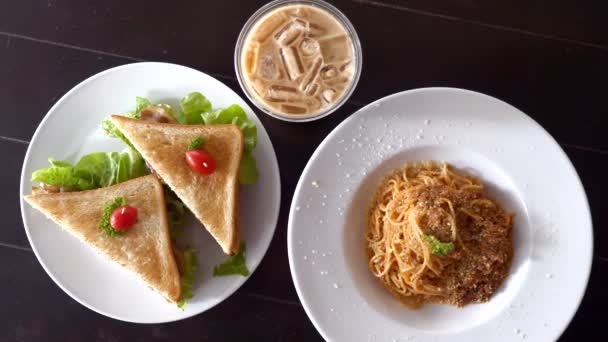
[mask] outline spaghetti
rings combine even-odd
[[[433,302],[461,306],[473,302],[484,302],[488,300],[506,277],[512,256],[511,228],[513,215],[507,213],[495,202],[485,197],[482,183],[477,179],[457,173],[445,163],[431,162],[421,162],[406,165],[382,181],[371,203],[366,234],[369,269],[394,294],[410,307],[418,307],[427,302]]]

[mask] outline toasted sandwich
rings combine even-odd
[[[173,252],[169,231],[162,183],[154,176],[150,175],[137,178],[111,186],[93,190],[70,192],[40,193],[24,196],[26,201],[66,230],[105,256],[137,275],[150,287],[157,291],[170,302],[178,302],[181,296],[180,275]],[[123,199],[128,205],[137,209],[137,218],[134,224],[118,236],[111,236],[99,226],[104,216],[104,208],[117,198]]]
[[[226,254],[233,255],[238,252],[240,243],[239,230],[239,185],[238,178],[241,159],[243,155],[243,136],[240,129],[235,125],[185,125],[138,120],[112,114],[110,120],[122,133],[142,156],[154,173],[171,188],[216,240]],[[192,141],[199,139],[204,140],[203,149],[215,159],[216,167],[214,173],[204,176],[193,171],[186,161],[185,155]]]

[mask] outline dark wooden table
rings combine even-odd
[[[153,341],[160,340],[259,341],[315,341],[321,339],[304,312],[293,287],[287,259],[286,238],[288,208],[298,178],[312,151],[335,126],[366,103],[397,91],[428,86],[454,86],[483,92],[513,104],[534,118],[552,134],[571,158],[584,183],[593,213],[595,244],[592,274],[584,300],[562,340],[567,341],[602,335],[608,318],[608,250],[602,249],[608,242],[608,219],[600,213],[608,210],[604,192],[608,189],[608,116],[606,101],[608,94],[608,25],[605,20],[606,9],[597,1],[593,5],[577,1],[387,0],[334,1],[335,5],[347,15],[357,29],[364,49],[364,66],[361,81],[351,100],[334,115],[309,124],[290,124],[259,114],[274,143],[282,173],[283,199],[278,226],[271,247],[260,267],[240,290],[217,307],[193,318],[171,324],[139,325],[112,320],[86,309],[60,290],[44,272],[32,252],[23,230],[18,199],[18,183],[24,154],[34,130],[52,104],[78,82],[104,69],[137,61],[165,61],[186,65],[213,75],[242,95],[234,74],[233,55],[235,41],[243,23],[265,1],[243,0],[200,1],[42,0],[0,1],[0,104],[3,120],[0,126],[0,180],[1,216],[5,220],[0,238],[0,341]]]

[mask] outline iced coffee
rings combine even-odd
[[[312,117],[335,107],[351,90],[360,66],[353,41],[353,31],[348,29],[335,15],[320,7],[301,3],[288,4],[271,10],[256,21],[245,35],[240,54],[240,75],[241,81],[252,100],[266,111],[282,116],[294,118],[301,117]]]

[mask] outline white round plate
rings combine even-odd
[[[101,121],[108,114],[125,112],[134,109],[136,96],[148,97],[152,102],[162,102],[177,106],[179,98],[193,91],[201,91],[217,109],[236,103],[243,107],[258,129],[258,144],[254,152],[261,178],[254,186],[241,186],[240,202],[241,237],[247,244],[246,257],[248,269],[253,272],[261,261],[270,244],[278,217],[280,201],[280,178],[275,152],[265,129],[250,107],[233,91],[217,80],[199,71],[178,65],[162,63],[135,63],[107,70],[85,80],[62,97],[49,111],[35,132],[26,154],[21,177],[21,196],[31,193],[30,175],[34,170],[48,166],[47,157],[75,161],[86,153],[105,151],[119,151],[126,147],[120,140],[105,137],[100,127]],[[57,285],[78,302],[103,315],[130,322],[149,323],[169,322],[186,318],[205,311],[227,298],[247,280],[241,276],[212,277],[212,268],[227,259],[213,238],[193,217],[189,217],[183,227],[185,233],[179,238],[198,250],[198,269],[194,298],[188,300],[183,311],[166,301],[129,272],[92,250],[21,200],[22,215],[26,232],[31,245],[42,266]]]
[[[519,110],[492,97],[469,91],[446,88],[429,88],[403,92],[382,99],[365,107],[340,124],[323,142],[312,156],[299,181],[291,207],[288,234],[289,261],[296,289],[309,317],[323,337],[330,341],[493,341],[509,341],[525,338],[532,341],[556,340],[571,320],[584,294],[590,271],[592,255],[592,228],[590,212],[585,193],[575,169],[559,146],[543,128]],[[489,302],[458,308],[442,305],[428,305],[418,310],[410,310],[399,303],[368,270],[364,236],[369,201],[381,179],[403,163],[415,160],[441,160],[481,177],[490,195],[508,210],[515,212],[513,237],[514,257],[509,277]]]

